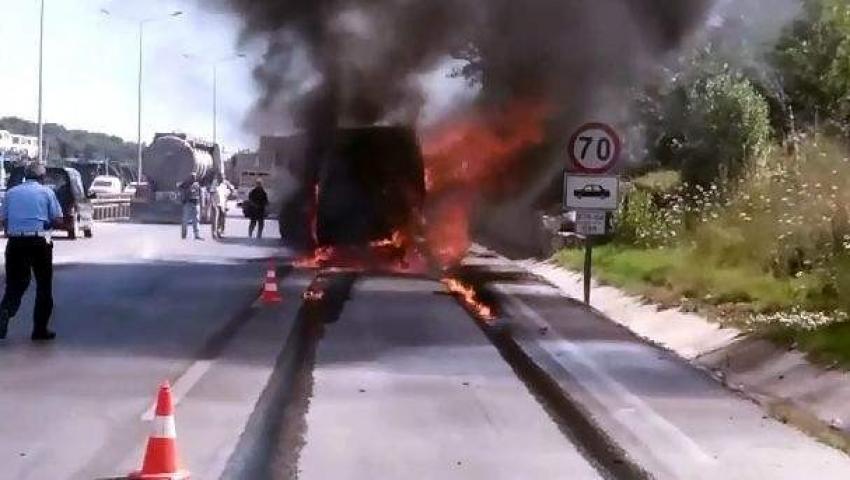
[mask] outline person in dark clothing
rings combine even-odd
[[[6,338],[9,322],[18,312],[22,297],[28,288],[33,274],[36,281],[36,295],[33,322],[32,341],[47,341],[55,339],[55,333],[47,329],[53,309],[52,285],[53,269],[53,246],[50,232],[52,228],[63,228],[63,212],[54,191],[43,185],[46,170],[43,165],[34,164],[26,168],[24,182],[8,191],[0,211],[8,239],[5,255],[6,288],[0,307],[0,339]]]
[[[261,239],[264,227],[264,221],[266,214],[266,210],[269,203],[267,194],[263,187],[262,181],[258,179],[255,186],[249,194],[248,199],[250,209],[248,216],[250,220],[249,227],[249,237],[253,237],[254,230],[257,229],[257,238]]]

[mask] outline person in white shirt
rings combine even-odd
[[[215,185],[211,190],[212,214],[211,230],[213,238],[218,239],[222,239],[225,229],[225,223],[227,212],[227,202],[231,195],[235,190],[234,186],[228,181],[222,178]]]

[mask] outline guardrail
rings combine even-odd
[[[94,220],[106,220],[129,219],[131,215],[133,194],[114,194],[112,195],[102,195],[95,198],[91,199]]]

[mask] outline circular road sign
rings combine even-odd
[[[579,128],[572,137],[569,144],[569,153],[572,165],[577,172],[599,174],[608,172],[613,168],[619,159],[622,145],[619,135],[611,126],[601,123],[588,123]]]

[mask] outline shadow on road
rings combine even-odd
[[[55,271],[54,286],[55,308],[51,326],[58,334],[58,341],[49,348],[54,353],[82,353],[90,355],[138,356],[193,359],[209,357],[209,350],[229,338],[247,319],[252,305],[259,295],[265,272],[263,263],[246,261],[238,264],[215,264],[172,262],[161,262],[126,264],[78,264],[64,265]],[[32,285],[10,327],[9,339],[0,342],[0,359],[8,355],[37,355],[28,338],[31,325],[34,291]],[[301,292],[283,290],[284,297],[300,298]]]
[[[214,241],[227,245],[253,246],[260,247],[279,247],[283,245],[280,239],[276,238],[264,238],[260,239],[244,237],[232,237],[225,235],[225,237]]]

